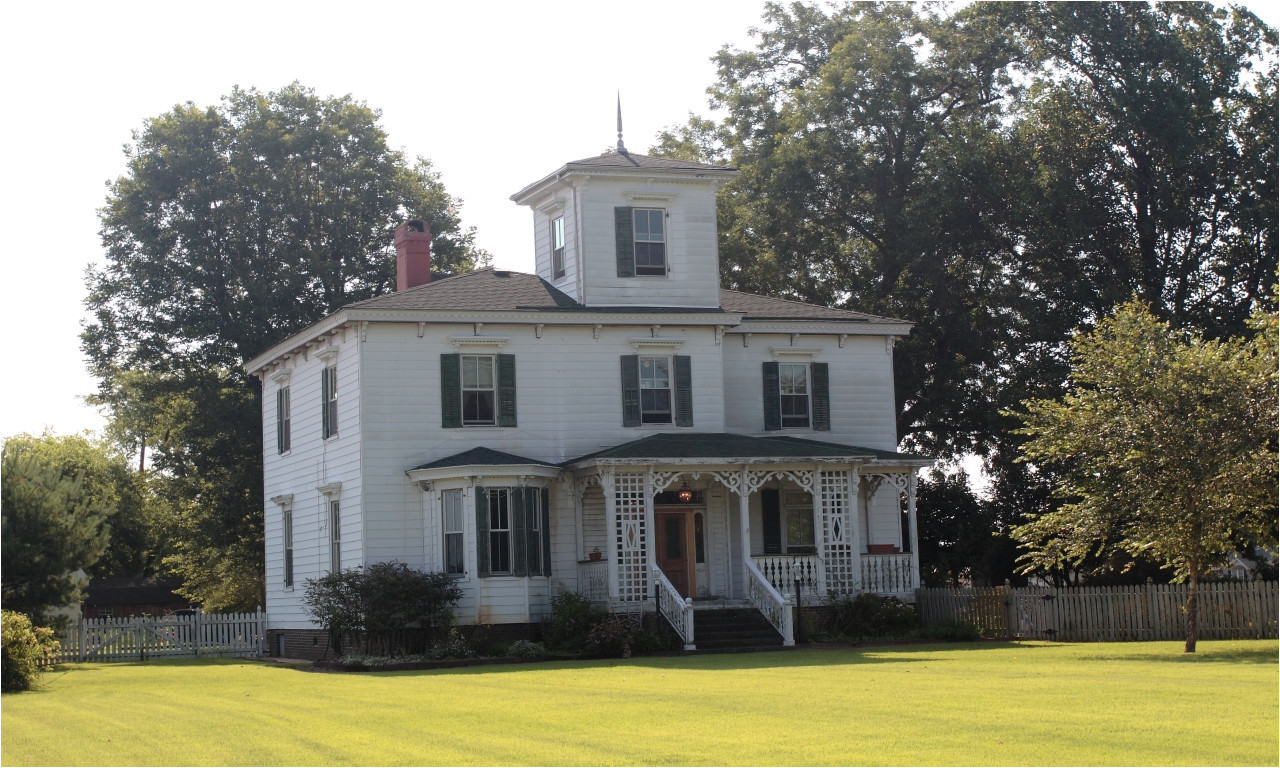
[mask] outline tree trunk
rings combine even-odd
[[[1198,587],[1199,565],[1198,558],[1192,558],[1188,583],[1189,585],[1188,596],[1185,608],[1186,612],[1186,626],[1187,630],[1184,653],[1195,653],[1198,636]]]

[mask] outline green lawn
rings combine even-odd
[[[223,661],[74,665],[44,675],[42,691],[2,696],[2,765],[693,764],[797,765],[930,764],[1039,765],[1043,764],[1276,765],[1279,755],[1276,641],[1201,642],[1197,655],[1183,655],[1180,642],[1109,644],[1022,644],[928,645],[489,667],[423,672],[352,674],[313,673],[259,662]]]

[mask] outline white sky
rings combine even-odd
[[[0,217],[8,244],[0,253],[0,317],[8,333],[0,386],[0,437],[50,428],[59,434],[102,428],[103,418],[79,399],[94,389],[79,349],[85,266],[101,257],[96,211],[105,199],[105,182],[123,172],[122,147],[143,121],[186,101],[212,106],[235,85],[270,91],[297,80],[323,96],[349,94],[379,110],[392,146],[432,159],[448,191],[463,198],[462,218],[502,268],[533,271],[531,214],[508,199],[512,193],[572,159],[598,154],[615,141],[615,92],[622,92],[627,147],[643,152],[661,129],[707,111],[706,89],[715,79],[710,57],[725,43],[749,48],[748,28],[758,23],[764,0],[651,0],[635,4],[600,2],[278,2],[10,2],[0,36],[0,66],[8,104],[0,135],[8,149],[0,192]],[[1277,13],[1258,4],[1254,10],[1275,26]]]
[[[462,218],[501,267],[532,272],[532,216],[508,196],[568,161],[601,153],[616,141],[616,93],[621,90],[627,147],[643,152],[662,128],[708,110],[705,90],[715,79],[710,57],[724,44],[749,45],[748,28],[759,23],[763,1],[651,0],[641,4],[594,2],[429,2],[12,3],[7,6],[0,41],[0,67],[9,105],[0,133],[6,147],[0,209],[7,244],[0,253],[0,316],[8,333],[0,389],[0,437],[50,428],[60,434],[102,428],[102,416],[79,400],[95,388],[79,349],[85,266],[102,256],[96,211],[105,201],[105,182],[124,171],[122,147],[143,121],[187,100],[212,106],[235,85],[273,91],[296,79],[322,96],[348,94],[381,111],[391,145],[432,160],[449,192],[464,199]]]

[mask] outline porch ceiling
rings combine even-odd
[[[624,464],[684,462],[715,459],[720,462],[737,463],[735,459],[795,463],[807,461],[826,462],[835,461],[889,463],[924,466],[933,462],[922,456],[860,447],[787,436],[753,436],[728,433],[696,433],[677,432],[656,434],[566,461],[564,467],[574,469],[594,464]]]

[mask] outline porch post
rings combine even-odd
[[[862,578],[862,561],[865,547],[862,538],[862,516],[868,512],[861,508],[861,479],[858,465],[852,465],[849,471],[849,489],[851,517],[850,524],[851,535],[850,542],[852,549],[852,562],[854,570],[854,588],[857,593],[863,591]]]
[[[814,530],[815,534],[815,550],[821,559],[821,566],[817,570],[818,583],[817,590],[819,598],[825,597],[827,592],[826,577],[825,554],[826,550],[825,543],[826,529],[824,525],[821,479],[822,464],[814,464],[814,481],[812,485],[811,504]]]
[[[600,473],[600,483],[605,502],[605,525],[606,534],[610,543],[607,548],[610,553],[607,571],[608,577],[609,603],[613,605],[619,598],[618,566],[621,561],[621,546],[617,532],[617,517],[614,470],[611,466]]]
[[[651,569],[656,568],[656,533],[654,513],[654,503],[655,487],[653,467],[651,466],[646,469],[644,483],[644,513],[646,549],[646,557],[645,570],[648,575],[648,581],[651,598],[656,586],[656,581]]]
[[[743,563],[743,598],[748,596],[748,586],[751,581],[749,566],[751,559],[751,545],[749,507],[749,491],[750,487],[748,466],[744,464],[741,470],[739,489],[739,497],[741,544]]]
[[[912,588],[914,589],[920,586],[920,577],[918,543],[917,515],[916,510],[916,489],[918,468],[911,467],[907,475],[907,490],[910,544],[911,552],[911,578],[913,582]]]

